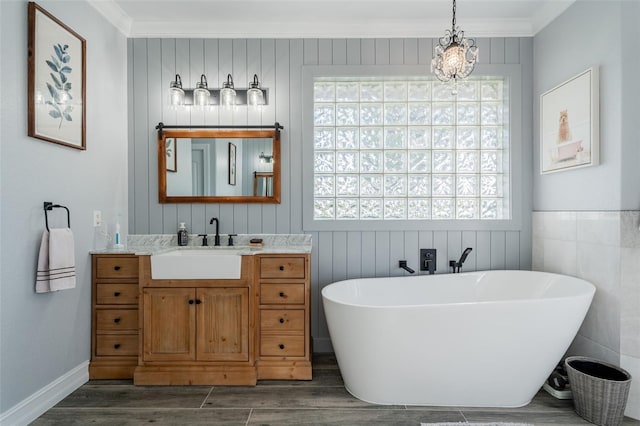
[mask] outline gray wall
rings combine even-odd
[[[92,210],[102,209],[104,220],[113,226],[117,212],[127,213],[126,75],[126,39],[84,1],[37,1],[40,5],[87,39],[87,151],[81,151],[27,137],[27,1],[1,1],[0,9],[2,97],[0,157],[1,219],[1,238],[0,331],[0,416],[17,404],[88,360],[90,356],[90,251],[94,243],[94,230],[92,226]],[[49,294],[34,294],[36,260],[44,224],[43,201],[50,201],[68,206],[71,212],[71,225],[74,233],[77,280],[76,288]],[[56,227],[66,224],[61,208],[50,214],[50,225]]]
[[[640,122],[637,117],[640,106],[640,83],[637,77],[640,61],[635,53],[640,47],[640,1],[577,1],[560,16],[534,37],[534,150],[535,158],[533,180],[534,198],[533,269],[578,276],[592,282],[597,289],[587,316],[568,353],[603,359],[623,367],[635,378],[640,374],[640,321],[638,305],[640,298],[640,270],[637,266],[640,247],[638,236],[640,197]],[[539,95],[570,77],[594,65],[600,69],[600,166],[539,176],[538,158],[539,120]],[[625,415],[640,419],[640,386],[637,382],[631,388]]]
[[[534,144],[533,205],[535,210],[628,210],[640,208],[640,142],[640,129],[637,117],[640,87],[637,76],[640,61],[635,53],[640,47],[640,31],[637,23],[640,15],[638,2],[620,1],[578,1],[534,37]],[[600,166],[544,175],[539,175],[539,95],[592,66],[600,66]]]
[[[303,166],[302,159],[301,66],[306,65],[406,65],[424,64],[425,73],[429,73],[433,41],[429,39],[294,39],[290,40],[254,39],[129,39],[130,154],[129,159],[129,223],[132,234],[175,233],[178,222],[186,221],[191,233],[213,232],[207,221],[213,216],[220,217],[221,233],[302,233]],[[465,265],[465,270],[475,270],[513,268],[529,269],[531,261],[530,211],[531,173],[531,100],[532,38],[497,38],[478,40],[481,62],[496,64],[521,64],[522,96],[522,125],[511,143],[522,144],[522,164],[512,165],[522,169],[523,183],[513,191],[523,191],[522,228],[516,231],[460,230],[440,231],[312,232],[314,247],[312,257],[312,330],[316,351],[329,350],[328,335],[318,292],[324,285],[346,278],[399,275],[405,273],[396,266],[399,259],[408,259],[409,265],[417,268],[419,248],[438,248],[438,272],[446,272],[449,259],[458,258],[464,247],[471,246],[474,250]],[[278,205],[157,204],[156,124],[160,121],[170,124],[270,124],[277,120],[286,127],[282,133],[282,203]],[[206,74],[211,87],[218,87],[228,73],[232,73],[236,87],[245,87],[250,77],[257,73],[264,87],[269,88],[270,103],[259,112],[240,108],[232,113],[219,110],[209,113],[170,110],[166,107],[168,87],[176,72],[180,73],[185,87],[192,87],[202,72]]]

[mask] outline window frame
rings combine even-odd
[[[509,103],[505,106],[509,119],[509,194],[511,218],[498,220],[462,219],[443,219],[365,220],[360,219],[342,220],[314,219],[314,124],[313,117],[314,101],[313,92],[315,79],[326,77],[400,77],[423,76],[430,71],[427,66],[404,65],[373,65],[369,66],[357,65],[306,65],[302,67],[302,139],[303,189],[303,230],[308,231],[395,231],[420,230],[520,230],[522,222],[523,203],[522,192],[523,185],[522,168],[522,104],[521,67],[517,64],[477,64],[472,76],[486,76],[503,77],[508,81],[509,93]]]

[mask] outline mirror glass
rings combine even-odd
[[[162,129],[159,133],[158,147],[159,181],[159,203],[231,202],[236,203],[254,202],[261,203],[278,203],[280,191],[279,144],[279,131],[273,130],[173,129]]]

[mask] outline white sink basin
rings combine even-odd
[[[151,279],[240,279],[241,275],[241,251],[236,249],[197,249],[178,249],[167,252],[156,254],[151,256]]]

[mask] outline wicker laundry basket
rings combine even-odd
[[[631,375],[626,371],[616,366],[593,358],[578,356],[566,358],[565,363],[569,382],[572,388],[574,405],[576,413],[591,423],[606,426],[616,426],[622,423],[631,382]]]

